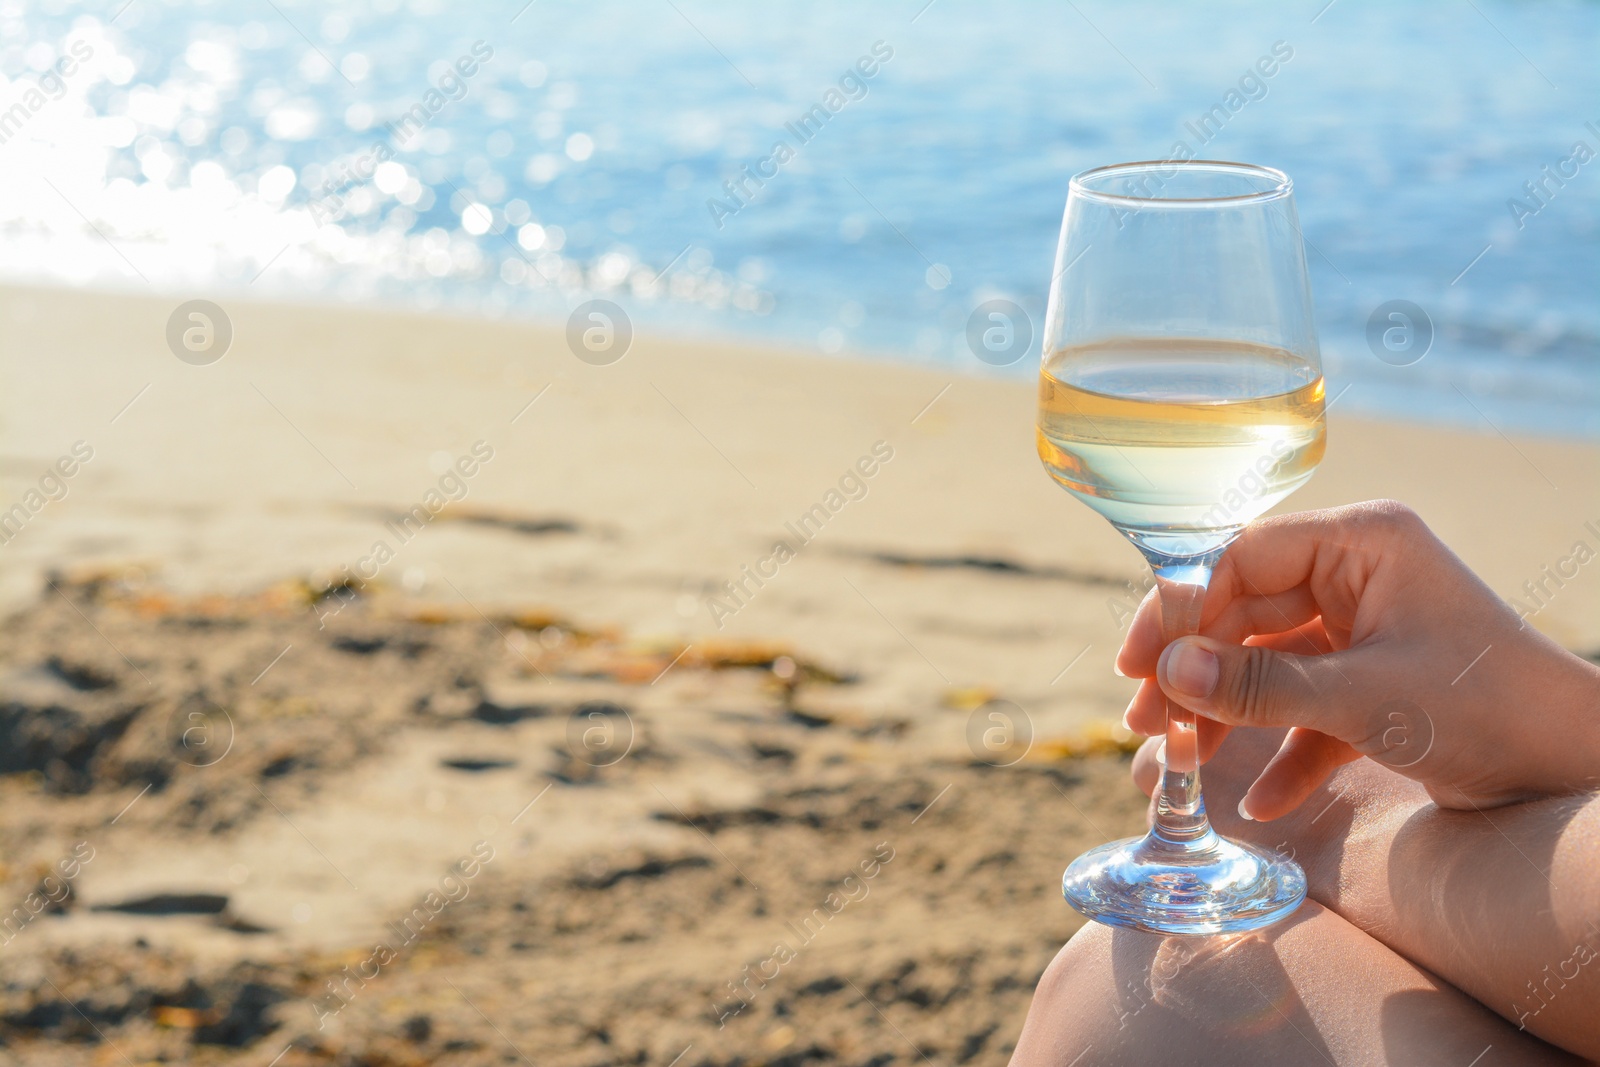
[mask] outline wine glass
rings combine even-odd
[[[1037,429],[1038,453],[1052,478],[1103,516],[1142,552],[1155,574],[1166,642],[1197,632],[1211,570],[1245,526],[1309,479],[1324,450],[1324,389],[1309,286],[1290,179],[1277,170],[1227,161],[1159,161],[1113,165],[1080,173],[1070,183],[1044,332]],[[1201,794],[1194,714],[1169,699],[1164,763],[1152,829],[1146,836],[1108,843],[1076,858],[1063,875],[1063,895],[1076,910],[1103,923],[1165,933],[1194,934],[1251,930],[1280,920],[1304,901],[1305,876],[1292,858],[1220,837],[1210,826]]]

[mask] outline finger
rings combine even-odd
[[[1294,630],[1308,622],[1320,617],[1321,611],[1309,588],[1305,586],[1298,586],[1293,589],[1265,596],[1249,595],[1232,599],[1223,604],[1213,618],[1202,623],[1201,632],[1217,639],[1236,643],[1251,635],[1270,634]]]
[[[1165,737],[1168,721],[1167,697],[1153,680],[1145,680],[1129,707],[1124,723],[1131,732],[1147,737]],[[1198,757],[1201,763],[1209,761],[1225,739],[1231,727],[1223,723],[1204,718],[1196,718]]]
[[[1263,647],[1299,655],[1320,655],[1338,650],[1319,617],[1285,633],[1257,634],[1246,638],[1243,643],[1255,647]]]
[[[1237,619],[1220,619],[1217,625],[1206,628],[1206,636],[1224,641],[1262,646],[1303,655],[1321,654],[1335,650],[1336,646],[1330,638],[1320,618],[1316,616],[1292,626],[1284,625],[1285,620],[1263,610],[1248,617],[1241,614]],[[1147,639],[1142,633],[1138,639],[1141,648],[1135,653],[1126,642],[1117,662],[1118,669],[1127,677],[1152,678],[1164,644],[1157,644],[1149,654],[1148,668],[1143,666],[1147,652],[1142,648]],[[1152,600],[1151,613],[1156,616],[1156,623],[1159,630],[1159,610]]]
[[[1248,820],[1269,821],[1290,813],[1323,784],[1335,769],[1358,758],[1360,754],[1348,744],[1313,730],[1298,728],[1289,732],[1280,748],[1247,791],[1239,806],[1239,814]]]
[[[1356,555],[1366,555],[1375,525],[1375,508],[1370,503],[1261,519],[1247,527],[1227,550],[1215,569],[1211,586],[1222,589],[1228,599],[1252,595],[1263,596],[1280,593],[1305,584],[1314,588],[1327,584],[1320,580],[1339,569],[1337,565]]]
[[[1147,739],[1136,752],[1132,764],[1131,772],[1135,784],[1148,796],[1154,796],[1164,770],[1165,736],[1155,736]],[[1221,725],[1201,720],[1197,725],[1199,729],[1198,743],[1202,762],[1208,761],[1218,752],[1230,729]]]
[[[1221,617],[1233,602],[1251,597],[1263,598],[1262,611],[1273,613],[1274,598],[1304,586],[1331,635],[1347,635],[1367,580],[1399,539],[1413,541],[1426,529],[1412,513],[1393,502],[1371,501],[1343,507],[1274,517],[1252,523],[1229,548],[1217,566],[1207,594],[1202,626]],[[1148,595],[1136,616],[1118,660],[1119,668],[1129,677],[1149,677],[1163,645],[1159,615]],[[1298,625],[1311,617],[1297,598],[1276,603],[1288,620],[1254,626],[1255,632],[1275,632]]]
[[[1136,693],[1125,712],[1124,723],[1131,732],[1145,736],[1151,736],[1163,733],[1166,727],[1166,696],[1154,680],[1147,678],[1142,680]]]
[[[1291,631],[1320,617],[1320,610],[1308,587],[1300,587],[1267,596],[1252,595],[1226,600],[1216,593],[1208,593],[1200,632],[1224,641],[1238,643],[1253,635]],[[1165,642],[1157,590],[1152,590],[1137,610],[1117,660],[1117,669],[1128,677],[1151,677]]]
[[[1280,516],[1252,523],[1231,545],[1215,570],[1210,591],[1224,604],[1250,595],[1269,597],[1304,585],[1316,602],[1330,634],[1344,645],[1355,621],[1356,611],[1370,581],[1387,567],[1415,565],[1402,562],[1418,560],[1418,540],[1438,541],[1414,512],[1397,502],[1377,500],[1327,510]]]
[[[1204,718],[1196,718],[1199,759],[1202,764],[1211,760],[1233,728],[1225,724]]]
[[[1186,637],[1174,642],[1163,652],[1158,664],[1158,680],[1164,692],[1186,709],[1230,725],[1265,726],[1307,726],[1350,741],[1362,736],[1365,728],[1360,720],[1361,694],[1382,685],[1386,669],[1379,669],[1372,652],[1361,650],[1306,656],[1283,652],[1262,645],[1244,646],[1229,644],[1205,637]]]
[[[1158,751],[1164,743],[1164,738],[1154,737],[1147,740],[1135,754],[1132,766],[1132,776],[1136,785],[1148,796],[1153,795],[1159,783],[1163,767],[1157,758]]]
[[[1162,619],[1157,591],[1153,587],[1146,595],[1136,610],[1116,660],[1116,668],[1125,676],[1132,678],[1148,678],[1154,676],[1157,659],[1166,642],[1162,633]]]

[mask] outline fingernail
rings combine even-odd
[[[1240,817],[1248,821],[1255,821],[1246,809],[1245,804],[1245,798],[1241,798],[1237,809]]]
[[[1163,740],[1156,751],[1155,757],[1159,765],[1166,766],[1167,742]]]
[[[1121,671],[1120,667],[1114,662],[1113,667],[1113,672],[1117,677],[1126,678],[1125,673]]]
[[[1130,717],[1132,708],[1131,702],[1129,706],[1125,711],[1122,717],[1121,722],[1123,729],[1131,731]]]
[[[1216,656],[1201,645],[1187,640],[1181,640],[1169,646],[1162,655],[1161,666],[1162,674],[1168,685],[1182,695],[1199,698],[1209,696],[1218,682],[1220,671]]]

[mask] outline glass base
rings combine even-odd
[[[1063,873],[1063,893],[1068,903],[1090,919],[1109,925],[1165,934],[1211,934],[1252,930],[1270,925],[1295,912],[1306,896],[1305,875],[1296,862],[1270,850],[1225,839],[1206,829],[1201,840],[1185,843],[1170,841],[1156,834],[1112,842],[1080,855]]]

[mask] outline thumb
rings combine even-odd
[[[1359,725],[1345,720],[1352,718],[1354,681],[1361,665],[1351,666],[1349,652],[1304,657],[1264,647],[1235,645],[1196,635],[1177,639],[1164,650],[1157,664],[1157,681],[1165,694],[1182,706],[1208,718],[1231,725],[1263,727],[1308,727],[1340,738]]]

